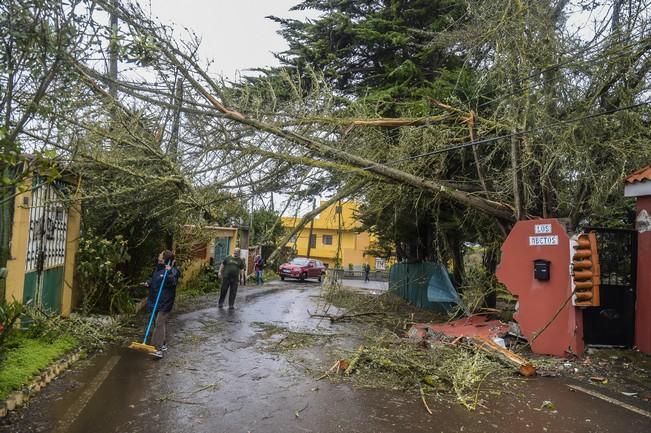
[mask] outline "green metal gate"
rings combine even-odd
[[[230,237],[219,237],[215,239],[214,258],[214,265],[218,268],[224,259],[229,255],[230,247]]]
[[[35,176],[30,212],[29,232],[23,302],[42,308],[47,311],[55,313],[61,313],[62,294],[64,279],[64,273],[68,216],[68,212],[64,204],[64,186],[63,182],[46,183],[42,178]]]

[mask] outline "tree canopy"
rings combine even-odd
[[[3,173],[15,165],[16,154],[51,152],[60,166],[76,171],[82,178],[80,194],[87,210],[86,220],[99,228],[138,232],[137,242],[162,238],[182,224],[198,225],[240,217],[243,204],[252,197],[271,210],[272,194],[283,193],[296,203],[311,195],[350,190],[364,204],[360,218],[385,246],[395,244],[400,258],[457,260],[464,241],[493,245],[501,240],[515,220],[536,217],[569,217],[575,225],[583,221],[626,225],[628,204],[621,196],[621,176],[650,160],[648,102],[650,55],[648,1],[616,2],[617,7],[606,8],[598,2],[558,0],[436,1],[303,1],[296,6],[320,11],[320,17],[304,23],[276,18],[290,46],[287,52],[277,54],[284,64],[240,83],[228,83],[213,75],[197,53],[199,39],[190,32],[181,33],[152,19],[136,2],[104,0],[71,2],[11,0],[2,4],[3,65],[15,64],[0,70],[3,129]],[[598,17],[587,36],[570,22],[584,11]],[[122,71],[115,77],[107,73],[113,56],[118,56]],[[107,12],[117,16],[119,28],[110,27]],[[3,198],[12,193],[11,184],[3,190]]]

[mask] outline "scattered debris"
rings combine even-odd
[[[413,338],[425,338],[429,335],[438,333],[453,337],[475,337],[490,338],[503,337],[509,332],[510,326],[498,320],[491,320],[487,315],[474,315],[469,317],[445,323],[422,323],[414,324],[409,331],[408,335]]]
[[[536,374],[536,370],[532,363],[521,356],[507,349],[502,338],[509,332],[509,325],[497,320],[492,320],[484,315],[476,315],[446,323],[421,323],[412,325],[407,334],[412,340],[421,341],[432,338],[440,339],[442,334],[448,337],[456,337],[451,344],[456,344],[463,338],[467,338],[478,348],[506,363],[515,366],[521,375],[528,377]]]
[[[307,402],[305,406],[302,409],[295,411],[295,416],[296,418],[300,418],[300,413],[307,409],[309,406],[309,402]]]
[[[600,376],[593,376],[588,379],[593,382],[598,382],[603,384],[607,384],[608,383],[608,379],[604,377]]]
[[[328,318],[332,324],[333,323],[349,320],[365,316],[380,315],[386,314],[382,312],[367,312],[352,314],[347,314],[345,313],[337,315],[325,314],[319,314],[311,313],[308,309],[308,314],[313,318]]]
[[[576,391],[582,392],[586,394],[599,399],[626,409],[633,412],[651,419],[651,412],[645,410],[629,404],[620,401],[599,392],[587,389],[579,386],[573,385],[567,385],[571,390]]]
[[[427,403],[425,398],[425,394],[421,385],[419,383],[419,390],[421,398],[422,401],[427,411],[430,415],[434,415],[433,414]]]
[[[531,362],[520,355],[509,350],[496,343],[492,340],[484,337],[477,337],[472,340],[477,347],[487,352],[489,355],[494,356],[505,362],[518,368],[518,371],[522,376],[529,377],[536,375],[536,369]]]
[[[434,391],[438,397],[443,398],[445,394],[452,392],[460,403],[472,411],[481,404],[481,386],[489,376],[503,386],[507,384],[511,375],[507,369],[468,342],[459,340],[454,346],[447,341],[440,341],[425,345],[401,338],[393,334],[384,333],[373,337],[367,337],[366,342],[350,355],[348,366],[344,371],[343,377],[350,377],[354,384],[361,387],[412,390]],[[321,378],[327,377],[333,371],[341,367],[338,360]]]
[[[271,352],[286,352],[301,349],[315,344],[319,341],[334,338],[333,334],[316,333],[290,330],[283,327],[268,323],[256,323],[255,325],[261,329],[262,333],[261,338],[267,340],[266,344],[262,346],[263,350]]]
[[[538,410],[547,410],[556,412],[556,408],[555,404],[551,401],[547,400],[543,401],[543,402]]]
[[[336,375],[340,373],[340,371],[346,371],[349,367],[350,364],[348,360],[344,359],[339,359],[334,363],[332,367],[328,370],[321,376],[317,379],[317,381],[323,379],[329,375],[330,373],[334,372]],[[318,388],[314,388],[317,389],[318,391]]]

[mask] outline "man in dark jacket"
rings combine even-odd
[[[365,282],[369,282],[370,266],[368,263],[363,265],[364,275],[364,280]]]
[[[168,250],[159,253],[157,266],[148,282],[149,294],[147,302],[147,311],[151,313],[153,310],[159,290],[162,284],[162,290],[156,310],[155,326],[152,333],[150,344],[156,347],[157,351],[151,354],[155,357],[159,359],[163,357],[163,352],[167,350],[166,342],[167,330],[166,324],[174,304],[176,293],[176,287],[180,278],[180,272],[175,265],[174,254]]]
[[[240,248],[235,248],[233,256],[227,256],[221,264],[218,272],[219,276],[222,280],[222,283],[218,305],[222,309],[227,292],[229,296],[229,309],[234,309],[234,304],[237,292],[240,275],[245,266],[244,262],[240,257]]]

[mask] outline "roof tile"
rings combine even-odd
[[[639,182],[647,181],[651,181],[651,165],[642,168],[637,170],[625,178],[625,183],[629,184]]]

